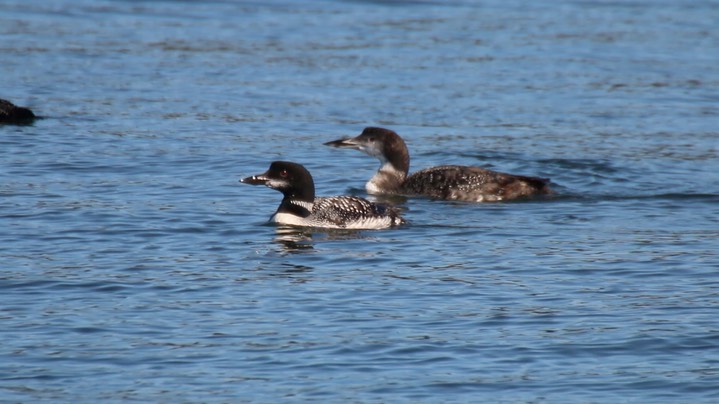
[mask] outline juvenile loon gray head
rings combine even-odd
[[[325,143],[331,147],[356,149],[379,159],[382,165],[366,185],[367,191],[372,194],[422,195],[440,199],[472,201],[476,202],[508,200],[551,192],[546,179],[501,173],[477,167],[450,165],[428,168],[408,175],[410,162],[408,149],[402,138],[392,130],[375,127],[366,127],[361,134],[353,138],[341,139]]]
[[[272,162],[269,169],[264,173],[244,178],[240,182],[252,185],[264,185],[283,193],[283,199],[271,220],[283,224],[313,227],[335,228],[378,229],[398,225],[404,223],[397,210],[373,203],[365,199],[353,196],[315,197],[314,181],[308,170],[300,164],[283,161]]]
[[[340,139],[323,144],[332,147],[354,149],[376,158],[380,161],[380,167],[376,174],[366,185],[369,193],[397,193],[409,172],[410,161],[408,149],[404,141],[398,134],[391,130],[377,127],[366,127],[361,134],[353,138]]]
[[[395,132],[388,129],[376,127],[366,127],[361,134],[353,138],[340,139],[328,142],[323,144],[328,146],[340,148],[346,148],[358,150],[378,159],[382,165],[391,164],[394,170],[402,173],[406,176],[409,170],[410,161],[408,149],[403,139]]]

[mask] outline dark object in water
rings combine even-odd
[[[23,107],[19,107],[8,101],[0,98],[0,123],[20,124],[33,122],[36,117],[34,113],[30,109]]]

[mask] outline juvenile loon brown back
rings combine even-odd
[[[359,135],[353,138],[332,141],[324,144],[332,147],[356,149],[377,158],[381,164],[377,172],[366,184],[367,191],[371,194],[396,194],[408,196],[426,196],[439,199],[484,202],[504,201],[551,193],[548,179],[509,174],[471,166],[449,165],[427,168],[409,175],[410,159],[408,149],[403,139],[392,130],[376,127],[368,127]]]

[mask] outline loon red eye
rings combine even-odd
[[[280,176],[284,178],[285,176],[286,178],[288,174],[287,170],[281,170],[280,175]]]

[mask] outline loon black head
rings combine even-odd
[[[285,198],[292,201],[299,201],[313,203],[315,198],[315,191],[313,179],[308,170],[300,164],[283,161],[276,161],[271,163],[270,168],[264,173],[241,179],[240,182],[252,185],[265,185],[268,187],[282,192]]]
[[[391,165],[388,169],[390,168],[406,176],[409,170],[409,155],[407,147],[402,138],[395,132],[388,129],[376,127],[366,127],[361,134],[353,138],[341,139],[325,143],[327,145],[332,147],[353,149],[361,151],[380,160],[382,166]]]

